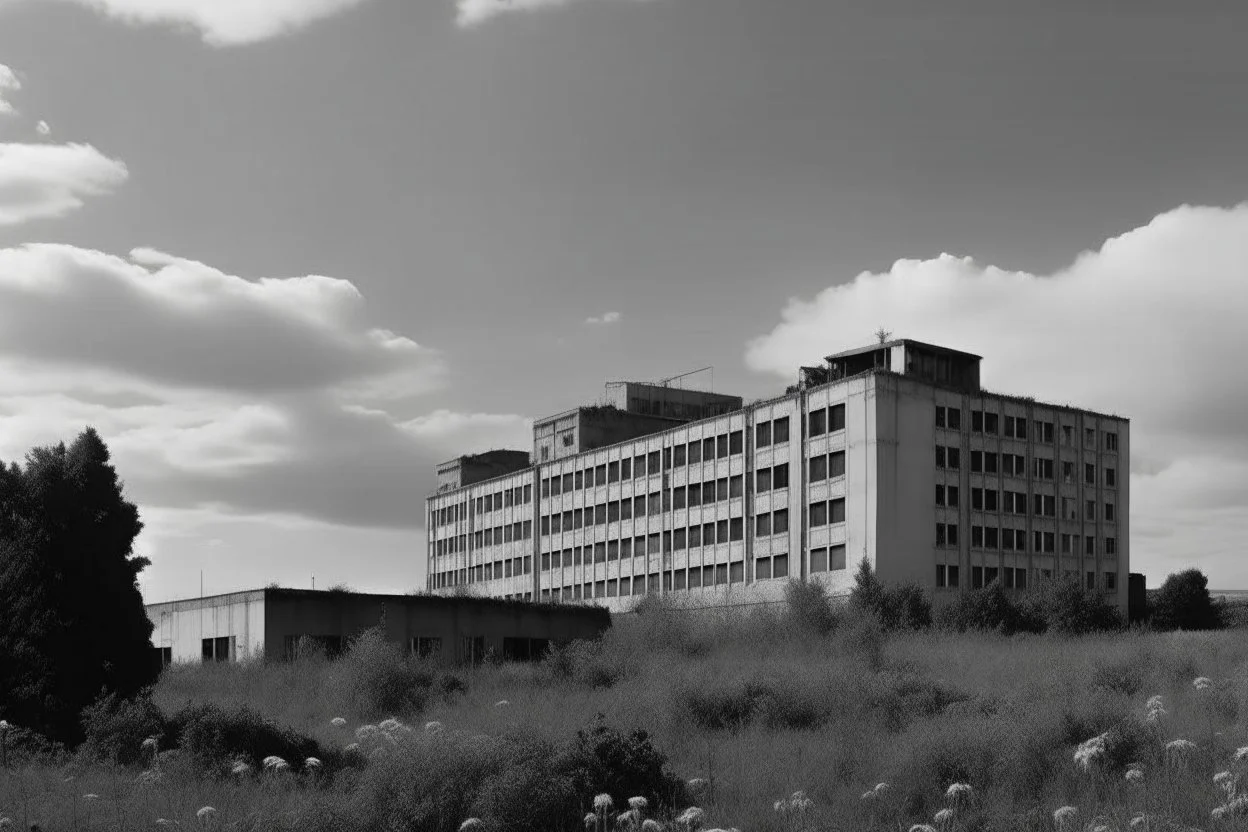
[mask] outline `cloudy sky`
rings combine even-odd
[[[1248,334],[1248,49],[1248,6],[1241,2],[906,0],[258,0],[0,0],[0,460],[97,426],[147,524],[138,548],[155,561],[143,584],[150,601],[210,592],[281,583],[399,591],[423,584],[423,503],[436,461],[495,446],[527,447],[529,420],[599,396],[606,379],[655,379],[713,363],[715,388],[756,398],[781,391],[799,364],[870,340],[877,327],[983,354],[988,387],[1127,414],[1133,419],[1132,566],[1154,585],[1169,571],[1196,563],[1218,588],[1248,588],[1248,428]]]

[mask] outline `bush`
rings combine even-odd
[[[282,758],[294,769],[300,769],[308,756],[320,758],[326,769],[336,768],[342,763],[338,751],[324,751],[315,740],[267,720],[248,708],[226,710],[214,704],[190,705],[177,713],[168,721],[166,737],[184,751],[192,755],[200,766],[207,769],[222,769],[240,757],[258,769],[266,756],[274,755]]]
[[[788,622],[793,629],[824,635],[836,629],[841,617],[824,585],[816,581],[790,580],[785,587],[786,613]]]
[[[152,701],[147,691],[128,700],[111,694],[102,698],[84,710],[82,717],[86,740],[80,751],[90,758],[127,765],[144,761],[143,742],[150,737],[164,738],[168,727],[164,715]]]
[[[1018,602],[1023,623],[1020,629],[1035,631],[1050,631],[1070,635],[1079,635],[1120,628],[1122,623],[1117,608],[1111,604],[1102,592],[1087,589],[1074,577],[1042,582],[1022,595]]]
[[[918,584],[910,583],[887,587],[875,575],[868,560],[864,557],[860,562],[855,578],[855,586],[850,595],[850,604],[854,609],[874,615],[884,631],[893,631],[903,629],[924,629],[932,624],[932,609],[930,601]]]
[[[438,680],[438,673],[432,668],[405,654],[397,644],[388,640],[377,627],[364,632],[354,639],[349,648],[334,668],[334,677],[340,698],[358,716],[367,720],[388,717],[392,715],[418,713],[424,709]]]
[[[1029,618],[998,582],[994,581],[986,587],[961,593],[953,603],[941,610],[937,622],[943,627],[963,632],[967,630],[979,630],[996,631],[1008,634],[1023,631],[1037,632],[1043,625]]]
[[[1156,630],[1204,630],[1217,629],[1223,626],[1221,611],[1213,602],[1208,592],[1206,576],[1199,569],[1189,569],[1169,576],[1150,602],[1150,624]]]
[[[655,747],[646,731],[636,729],[626,733],[606,725],[604,716],[600,713],[593,728],[580,730],[565,753],[560,756],[556,770],[568,776],[577,794],[586,802],[599,793],[610,794],[622,802],[633,796],[644,796],[655,810],[683,805],[686,798],[683,781],[671,774],[667,767],[668,757]]]

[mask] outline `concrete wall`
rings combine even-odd
[[[152,643],[155,648],[170,648],[173,663],[198,662],[202,661],[202,643],[204,639],[234,636],[234,657],[238,660],[262,657],[266,651],[264,590],[148,605],[145,609],[153,624]]]

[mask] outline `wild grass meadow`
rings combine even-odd
[[[599,642],[573,644],[537,664],[490,664],[462,670],[415,662],[371,634],[339,661],[311,655],[290,663],[174,667],[163,675],[148,702],[101,704],[88,717],[88,743],[72,755],[42,752],[11,725],[0,787],[0,826],[49,830],[134,830],[178,827],[241,830],[591,830],[786,830],[937,830],[1248,830],[1248,638],[1245,630],[1163,633],[1128,631],[1078,637],[931,630],[885,633],[870,617],[835,611],[814,614],[805,611],[681,612],[653,605],[625,617]]]

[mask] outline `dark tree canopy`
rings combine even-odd
[[[1214,603],[1207,589],[1207,577],[1198,569],[1192,568],[1169,576],[1157,592],[1151,604],[1150,625],[1156,629],[1167,630],[1203,630],[1220,628],[1222,621],[1221,611]]]
[[[142,528],[136,506],[125,500],[107,448],[95,430],[89,427],[67,448],[64,444],[34,449],[27,456],[25,467],[0,465],[0,611],[0,680],[0,716],[72,745],[81,740],[80,711],[105,691],[127,697],[153,682],[156,671],[150,659],[151,624],[146,615],[136,578],[149,561],[133,555],[133,543]]]

